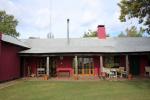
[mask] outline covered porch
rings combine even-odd
[[[146,66],[150,66],[150,63],[149,54],[63,54],[55,55],[49,54],[51,55],[25,55],[21,56],[21,75],[22,77],[29,76],[38,76],[47,75],[51,77],[63,77],[82,76],[100,76],[102,72],[105,72],[105,69],[119,69],[119,67],[123,67],[127,74],[131,74],[137,76],[145,76],[145,68]]]

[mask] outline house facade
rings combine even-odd
[[[20,57],[18,53],[23,50],[27,49],[28,47],[24,44],[18,40],[14,38],[13,38],[10,36],[2,35],[4,34],[0,33],[0,82],[1,82],[14,79],[19,78],[20,78],[20,67],[21,69],[20,63],[21,59],[20,61]]]
[[[95,38],[70,38],[68,43],[67,39],[28,39],[15,42],[15,43],[11,42],[15,40],[13,40],[9,43],[22,49],[17,50],[15,53],[19,59],[17,62],[20,64],[16,65],[19,68],[18,71],[20,73],[20,77],[33,76],[40,76],[43,74],[47,74],[48,76],[55,77],[71,77],[75,75],[86,76],[98,76],[103,72],[103,68],[113,68],[124,67],[127,72],[132,74],[133,75],[144,76],[145,72],[145,66],[150,66],[150,38],[146,37],[106,37],[106,34],[104,25],[99,25],[98,28],[97,33],[97,37]],[[1,44],[2,45],[5,39],[1,39],[0,45]],[[5,66],[0,62],[1,63],[1,67],[5,70]],[[7,53],[11,49],[7,50],[3,50]],[[5,61],[9,62],[7,57]],[[2,58],[6,56],[1,56],[1,60]],[[5,36],[6,35],[1,35],[1,37]],[[3,52],[1,52],[1,55],[3,55]],[[17,44],[20,43],[20,45]],[[9,54],[6,55],[9,56]],[[14,58],[9,58],[12,59]]]

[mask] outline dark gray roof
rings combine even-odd
[[[27,50],[20,52],[21,53],[75,53],[82,52],[89,53],[87,52],[100,53],[112,53],[129,52],[150,52],[150,38],[146,37],[113,37],[111,38],[102,39],[94,38],[72,38],[71,37],[70,42],[69,46],[67,43],[67,39],[31,39],[23,40],[32,48]]]
[[[29,46],[25,44],[25,43],[18,39],[14,37],[7,35],[2,34],[2,40],[1,38],[2,41],[10,43],[16,45],[27,48],[29,48]]]

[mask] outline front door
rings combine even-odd
[[[139,75],[140,73],[140,65],[139,60],[140,62],[139,57],[138,55],[131,55],[130,57],[129,55],[129,59],[130,73],[133,75]]]
[[[49,67],[49,71],[50,69],[49,74],[51,77],[56,77],[56,62],[55,58],[50,58],[49,64],[50,62]]]
[[[80,75],[84,75],[86,76],[90,75],[94,75],[94,63],[93,58],[89,57],[79,57],[78,60],[78,74]]]

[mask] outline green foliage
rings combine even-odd
[[[130,27],[132,28],[127,28],[125,31],[125,33],[121,32],[118,36],[119,37],[142,37],[144,32],[145,31],[141,28],[140,28],[139,32],[135,26]]]
[[[96,31],[88,30],[88,32],[85,32],[83,38],[92,37],[97,37],[97,32]]]
[[[93,37],[97,37],[97,31],[88,30],[88,32],[84,32],[83,38]],[[110,37],[110,35],[108,34],[106,34],[106,37]]]
[[[126,37],[126,35],[122,32],[117,36],[120,37]]]
[[[13,15],[9,15],[5,13],[7,12],[4,11],[0,11],[0,32],[4,33],[5,34],[10,35],[14,37],[20,36],[18,35],[20,34],[16,31],[16,27],[18,23],[18,22],[14,17]]]
[[[140,25],[141,23],[144,27],[144,31],[148,32],[150,35],[150,0],[120,0],[122,1],[118,4],[121,9],[121,13],[120,18],[119,18],[121,22],[126,22],[127,19],[137,18],[139,22]]]

